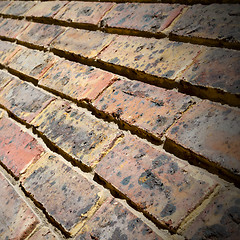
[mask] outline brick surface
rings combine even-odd
[[[1,1],[0,4],[0,13],[2,13],[7,6],[12,2],[10,1]]]
[[[178,5],[174,4],[166,4],[156,3],[152,4],[146,3],[145,4],[141,3],[122,3],[114,6],[114,8],[103,17],[102,23],[105,27],[124,28],[142,31],[151,32],[155,33],[163,30],[170,25],[173,20],[182,12],[183,6]]]
[[[37,4],[29,10],[30,11],[25,12],[24,16],[31,17],[52,17],[56,15],[60,9],[68,3],[67,1],[48,1],[46,2],[37,2]]]
[[[81,100],[85,99],[90,101],[95,99],[107,86],[111,84],[114,78],[116,78],[114,74],[98,69],[77,63],[65,60],[62,60],[53,65],[47,72],[39,82],[39,86],[40,85],[59,92],[71,97],[72,98],[77,100]]]
[[[8,62],[11,58],[13,56],[22,48],[17,45],[13,43],[5,41],[0,41],[0,63],[4,65],[8,63]]]
[[[240,191],[235,188],[230,188],[225,190],[222,189],[220,193],[214,198],[203,212],[191,223],[183,234],[187,239],[218,239],[235,240],[239,239],[240,231],[239,225],[240,213]]]
[[[27,176],[22,179],[22,184],[26,191],[32,194],[35,199],[42,204],[50,216],[52,216],[57,222],[63,226],[66,231],[72,233],[74,232],[74,228],[78,223],[86,218],[90,212],[96,210],[101,201],[103,201],[103,194],[96,186],[70,167],[57,157],[49,154],[47,154],[35,164],[33,169],[29,172]]]
[[[68,30],[61,35],[55,40],[52,42],[51,47],[64,51],[80,55],[86,58],[92,58],[96,56],[103,49],[111,43],[111,42],[116,36],[112,34],[109,34],[98,31],[90,31],[86,30],[69,28]]]
[[[23,20],[9,19],[2,19],[0,23],[0,36],[5,37],[12,38],[16,38],[16,36],[22,32],[29,24],[29,22]]]
[[[110,10],[114,4],[115,3],[107,2],[97,2],[99,3],[93,2],[80,2],[72,1],[59,11],[57,15],[54,18],[65,21],[76,23],[84,23],[93,24],[97,25],[106,12]]]
[[[98,175],[117,189],[133,202],[146,213],[155,218],[159,222],[172,229],[176,228],[187,215],[206,198],[215,186],[214,181],[209,179],[203,172],[196,172],[193,167],[173,156],[161,150],[157,150],[133,136],[126,137],[112,149],[100,162],[95,170]]]
[[[37,231],[30,237],[29,236],[29,240],[57,240],[59,239],[50,229],[46,227],[42,227],[41,229]]]
[[[197,38],[204,38],[222,40],[230,42],[240,42],[240,27],[239,25],[240,17],[238,13],[239,11],[239,5],[231,4],[221,4],[201,5],[197,4],[190,7],[187,11],[176,23],[173,28],[172,33],[178,35]]]
[[[204,51],[194,59],[194,64],[189,67],[179,78],[193,85],[206,87],[211,88],[216,88],[234,94],[240,94],[240,82],[238,78],[240,74],[239,64],[240,58],[240,54],[238,51],[218,48],[217,48],[208,48]]]
[[[98,162],[101,156],[109,147],[120,133],[116,128],[116,127],[94,117],[84,109],[74,107],[63,101],[58,100],[53,102],[33,120],[32,124],[58,147],[79,161],[90,167]]]
[[[91,220],[88,221],[78,235],[76,236],[76,240],[95,239],[125,239],[132,240],[136,239],[141,240],[147,239],[158,240],[162,239],[149,227],[139,218],[132,213],[119,202],[113,199],[114,198],[109,198],[100,208],[94,215]]]
[[[37,80],[56,62],[59,58],[55,56],[51,53],[41,52],[41,51],[29,49],[24,47],[24,48],[15,55],[11,60],[8,65],[11,68],[23,74],[33,78]]]
[[[13,188],[4,177],[0,172],[0,203],[1,201],[0,208],[0,239],[25,239],[34,229],[39,222],[39,220],[29,207],[27,205],[16,192]]]
[[[17,79],[11,81],[0,93],[0,103],[6,108],[19,118],[24,121],[29,122],[37,115],[53,100],[52,96],[35,87],[31,84],[22,81]]]
[[[240,129],[239,125],[240,113],[238,109],[220,105],[207,101],[203,101],[190,109],[183,115],[181,119],[168,130],[167,137],[176,143],[193,152],[198,155],[202,156],[218,166],[218,167],[226,169],[239,177],[240,173],[240,157],[239,153],[240,135]]]
[[[122,120],[126,122],[130,125],[132,125],[142,129],[160,138],[167,128],[171,126],[176,119],[181,115],[181,112],[185,111],[193,101],[190,97],[176,92],[172,90],[167,90],[136,81],[124,79],[116,82],[101,94],[92,104],[99,110],[112,115],[114,117]]]
[[[144,72],[145,73],[165,78],[174,79],[177,74],[181,70],[185,69],[186,65],[190,64],[197,53],[202,47],[200,46],[177,42],[171,42],[166,39],[153,39],[129,36],[120,36],[109,45],[98,57],[102,61],[122,66]]]
[[[14,76],[10,74],[6,71],[2,70],[0,70],[0,92],[13,78],[14,80]]]
[[[35,5],[37,3],[34,1],[11,1],[11,4],[1,12],[4,14],[17,16],[21,16]]]
[[[39,159],[44,150],[37,142],[32,136],[25,132],[15,123],[11,120],[5,117],[0,120],[0,160],[15,176],[19,177],[20,174],[24,172],[29,165]]]
[[[65,31],[65,28],[60,26],[54,25],[45,24],[37,23],[31,23],[26,30],[19,35],[18,34],[17,39],[26,42],[31,43],[36,45],[41,46],[47,47],[55,38]]]

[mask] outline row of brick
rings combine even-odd
[[[110,117],[126,129],[130,129],[144,137],[153,138],[160,142],[168,129],[167,140],[164,145],[167,150],[179,154],[179,146],[184,147],[180,156],[189,160],[198,158],[208,165],[213,165],[224,172],[218,175],[228,175],[238,182],[240,169],[238,152],[239,132],[238,119],[240,118],[238,109],[204,101],[200,102],[180,118],[185,111],[194,104],[196,99],[172,90],[167,90],[132,80],[127,79],[102,70],[59,58],[50,53],[30,49],[7,42],[1,42],[2,50],[0,54],[1,63],[12,70],[36,81],[39,86],[66,98],[80,103],[84,101],[93,107],[93,111],[105,117]],[[13,81],[3,91],[2,103],[16,115],[29,123],[38,112],[52,101],[54,97],[47,97],[35,89],[21,86],[27,83],[17,84]],[[3,72],[2,84],[7,83],[12,77]],[[191,133],[192,139],[185,137],[184,132]],[[81,161],[90,168],[94,163]],[[30,105],[35,113],[26,111]],[[36,107],[31,101],[38,99]],[[56,144],[53,135],[50,139]],[[80,152],[76,152],[74,157],[79,156]],[[22,95],[23,88],[25,92],[25,98]],[[62,139],[62,145],[59,143],[61,147],[66,139]],[[107,134],[112,135],[109,131],[105,130]],[[113,134],[113,140],[118,135]],[[8,94],[11,88],[12,95]],[[178,118],[179,122],[173,125]],[[28,95],[33,96],[33,98],[26,97]],[[101,127],[107,129],[107,125]],[[214,146],[208,143],[213,142]],[[49,116],[49,121],[53,117]],[[203,118],[203,122],[198,120]],[[198,128],[202,129],[200,133]]]
[[[206,39],[211,39],[217,43],[216,41],[229,43],[230,46],[239,48],[239,27],[238,5],[233,4],[225,5],[220,4],[202,5],[195,5],[188,7],[186,5],[155,3],[120,3],[104,2],[100,3],[75,1],[62,1],[58,2],[54,1],[46,2],[30,2],[15,1],[13,2],[7,1],[1,3],[0,7],[1,13],[5,15],[20,16],[39,18],[51,18],[63,22],[83,24],[98,25],[103,28],[107,28],[107,31],[114,31],[114,29],[124,29],[141,32],[145,32],[155,34],[171,33],[172,36],[181,36],[190,40],[195,38]],[[180,14],[181,16],[175,24],[171,24]],[[194,24],[189,25],[190,21]],[[201,39],[199,43],[204,42]],[[182,12],[184,8],[184,14]],[[209,18],[211,23],[209,24]]]
[[[5,19],[1,19],[0,28],[0,37],[10,39],[17,39],[21,43],[29,45],[33,45],[37,48],[48,48],[50,45],[51,51],[63,54],[68,58],[72,56],[79,61],[87,61],[91,60],[91,64],[125,75],[132,79],[137,79],[157,85],[169,88],[177,87],[182,92],[225,103],[235,106],[240,106],[239,89],[239,81],[237,77],[239,74],[239,69],[238,65],[240,54],[238,51],[218,48],[212,48],[184,43],[170,41],[166,39],[152,39],[130,36],[118,36],[114,34],[110,34],[97,31],[90,31],[81,29],[67,28],[61,26],[36,23],[32,23],[23,20]]]
[[[94,170],[95,175],[117,191],[160,226],[164,226],[173,231],[179,230],[182,235],[189,238],[198,236],[207,237],[214,235],[228,239],[237,239],[239,229],[237,225],[239,203],[239,190],[231,186],[225,187],[220,184],[220,192],[218,188],[219,182],[203,170],[198,169],[160,149],[154,147],[134,136],[124,133],[123,137],[116,142],[112,149],[106,152]],[[0,135],[1,163],[16,177],[20,178],[21,185],[29,196],[42,207],[55,224],[66,234],[76,235],[76,239],[89,239],[93,237],[101,239],[117,239],[122,237],[129,238],[137,236],[141,239],[149,238],[154,239],[162,239],[157,234],[117,200],[111,197],[90,178],[86,176],[57,156],[44,149],[35,138],[1,112],[0,127]],[[2,175],[1,183],[5,193],[0,196],[9,196],[9,201],[4,200],[3,217],[8,219],[7,223],[1,225],[1,237],[7,237],[24,236],[30,234],[40,221],[38,217],[26,205]],[[49,104],[31,123],[34,127],[39,120],[57,132],[55,121],[64,126],[57,116],[53,122],[43,121],[51,114],[61,114],[55,105],[55,113]],[[70,110],[69,105],[67,110],[61,117],[69,120],[67,129],[72,129],[72,125],[78,112],[84,115],[80,109]],[[182,224],[184,219],[201,204],[206,198],[210,199],[207,206],[198,210],[197,218]],[[43,228],[34,233],[30,239],[35,239],[45,233],[47,238],[52,232]],[[24,222],[18,230],[19,222],[18,213],[24,211]],[[92,156],[88,151],[88,143],[84,155],[92,160]],[[76,137],[69,138],[77,141],[79,129],[74,129]],[[80,116],[78,120],[88,124],[90,117],[84,120]],[[14,205],[19,211],[8,211]],[[67,135],[69,133],[60,133],[57,139],[61,139],[63,134]],[[19,161],[19,155],[25,157]],[[65,139],[66,146],[70,142]],[[221,201],[221,208],[218,207]],[[44,132],[47,136],[49,132]],[[59,101],[63,105],[63,101]]]

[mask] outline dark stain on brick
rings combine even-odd
[[[129,176],[125,178],[121,181],[121,184],[126,185],[128,185],[130,181],[131,177],[132,176]]]
[[[134,219],[128,222],[128,229],[129,231],[133,231],[134,229],[139,227],[142,223],[140,219],[139,218],[135,218],[137,219]]]
[[[175,207],[172,203],[168,203],[161,212],[160,216],[163,217],[169,216],[173,214],[176,210],[176,205]]]
[[[128,238],[126,234],[122,233],[119,227],[115,229],[112,236],[107,240],[115,239],[128,240]]]

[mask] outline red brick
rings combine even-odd
[[[119,202],[113,198],[109,198],[99,209],[89,221],[85,225],[75,239],[78,240],[89,239],[125,239],[132,240],[136,239],[140,240],[149,239],[158,240],[162,239],[148,226],[139,218],[131,212]]]
[[[204,47],[178,42],[172,42],[166,39],[152,39],[139,37],[129,36],[120,36],[115,40],[105,49],[101,53],[98,57],[99,60],[109,63],[118,65],[143,72],[149,74],[159,77],[164,78],[174,79],[181,70],[185,69],[186,65],[192,63],[192,59],[196,56],[199,50]]]
[[[27,27],[30,23],[24,20],[8,19],[3,19],[0,24],[0,36],[4,37],[13,38],[17,38],[15,37],[23,31],[23,30],[27,28]]]
[[[176,119],[180,116],[182,112],[186,110],[193,101],[190,97],[172,90],[167,90],[136,81],[124,79],[121,79],[113,84],[107,89],[93,102],[93,106],[102,111],[124,121],[129,124],[137,127],[152,134],[158,138],[161,138],[166,129],[170,127]]]
[[[0,70],[0,92],[13,78],[14,80],[14,76],[10,74],[6,71],[2,70]]]
[[[135,30],[155,33],[163,30],[170,25],[173,20],[182,12],[183,6],[175,4],[147,3],[121,3],[114,6],[112,10],[105,15],[102,21],[103,27],[119,28],[123,28]]]
[[[60,26],[54,25],[45,24],[37,23],[30,23],[30,24],[27,29],[17,36],[17,39],[22,41],[30,43],[36,45],[41,46],[48,47],[53,40],[58,36],[65,31],[65,28]]]
[[[14,189],[4,177],[0,172],[0,190],[1,188],[0,200],[1,204],[0,205],[0,235],[1,239],[25,239],[34,229],[39,222],[39,220],[37,217],[28,206],[21,198]]]
[[[13,43],[5,41],[0,41],[0,63],[3,65],[7,64],[10,59],[22,48],[17,45]]]
[[[25,171],[29,165],[38,160],[44,151],[44,150],[37,142],[32,136],[25,132],[17,125],[11,120],[5,117],[0,120],[0,161],[17,177]]]
[[[56,15],[60,9],[68,3],[67,1],[48,1],[46,2],[37,2],[37,4],[29,10],[30,11],[25,12],[24,16],[31,17],[52,17]]]
[[[183,233],[184,236],[188,239],[214,239],[235,240],[239,239],[240,231],[239,225],[240,213],[240,191],[235,188],[230,188],[226,189],[222,189],[218,195],[214,198],[212,200],[200,215],[191,223]]]
[[[36,2],[32,1],[11,1],[11,4],[1,12],[4,14],[17,16],[21,16],[35,5],[36,5]]]
[[[76,23],[84,23],[93,24],[97,25],[106,12],[110,10],[114,4],[115,3],[105,2],[80,2],[72,1],[59,11],[57,15],[54,18],[59,20],[71,22]]]
[[[103,193],[101,190],[79,173],[67,165],[59,158],[53,155],[47,154],[34,164],[34,168],[32,168],[22,180],[22,184],[26,191],[32,194],[35,199],[42,204],[43,208],[45,208],[48,214],[54,218],[67,232],[73,233],[78,230],[77,224],[87,218],[91,211],[96,210],[98,206],[104,198]]]
[[[46,227],[43,227],[37,231],[27,239],[31,240],[57,240],[59,239],[50,229]]]
[[[18,79],[13,79],[0,93],[0,101],[2,105],[23,121],[25,121],[28,123],[35,117],[54,99],[51,95],[46,93],[40,89],[36,88],[32,84],[22,81]]]
[[[81,100],[85,99],[89,101],[93,100],[108,86],[114,81],[115,75],[111,73],[98,69],[77,63],[65,60],[62,60],[53,65],[42,78],[39,82],[39,85],[43,86],[46,88],[51,89],[64,94],[72,98],[77,100]]]
[[[239,6],[234,4],[212,4],[210,5],[194,5],[189,8],[181,17],[176,23],[173,28],[172,33],[176,35],[189,37],[194,38],[201,38],[223,40],[229,42],[240,42],[240,28],[239,24],[240,18],[237,13],[239,10]]]
[[[101,161],[97,166],[96,173],[107,182],[123,194],[134,203],[137,207],[150,216],[154,218],[160,223],[172,229],[177,228],[184,218],[202,202],[214,188],[216,183],[203,172],[191,166],[187,163],[161,150],[157,150],[146,143],[132,136],[127,136],[112,149]]]
[[[69,28],[55,40],[53,42],[51,45],[52,48],[54,48],[71,53],[82,56],[86,58],[93,58],[107,46],[111,43],[111,41],[117,36],[113,34],[109,34],[98,31],[91,31],[80,29]]]
[[[220,89],[225,92],[228,92],[232,94],[240,94],[240,82],[238,77],[240,74],[240,70],[238,66],[240,59],[240,55],[239,51],[225,49],[219,48],[206,48],[206,51],[204,51],[194,59],[194,63],[188,68],[179,76],[179,80],[182,80],[195,86]]]
[[[226,169],[233,174],[239,177],[240,175],[240,156],[239,152],[240,138],[240,130],[239,126],[240,116],[240,112],[238,109],[225,106],[207,101],[203,101],[189,109],[176,124],[173,125],[168,131],[167,138],[174,142],[174,144],[178,144],[194,153],[203,157],[212,164],[214,163],[216,167]]]
[[[91,167],[98,163],[103,153],[105,153],[121,133],[113,124],[106,123],[102,120],[95,118],[85,109],[78,108],[62,100],[55,100],[30,123],[33,125],[56,146],[60,148],[78,161],[81,162],[89,167]]]
[[[44,52],[23,47],[11,60],[8,65],[11,68],[23,74],[33,78],[37,81],[53,64],[59,60],[59,58],[55,56],[51,53]]]

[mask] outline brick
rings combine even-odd
[[[45,24],[37,23],[31,23],[26,30],[19,35],[18,34],[17,39],[22,41],[30,43],[35,45],[40,46],[48,47],[53,40],[58,36],[65,31],[65,28],[61,26]]]
[[[97,163],[104,152],[112,145],[116,138],[120,135],[120,131],[117,130],[115,125],[108,124],[101,120],[97,119],[90,114],[85,109],[77,108],[61,100],[53,102],[34,119],[31,123],[33,125],[55,145],[77,160],[90,167]]]
[[[37,3],[33,1],[12,1],[10,5],[1,12],[4,14],[17,16],[21,16],[30,9]]]
[[[176,35],[189,37],[194,38],[201,38],[223,40],[229,42],[240,42],[240,28],[239,24],[240,18],[237,13],[239,10],[238,6],[234,4],[221,4],[201,5],[197,4],[190,7],[181,17],[176,23],[173,28],[172,33]]]
[[[97,25],[106,12],[110,10],[114,4],[115,3],[105,2],[79,2],[73,1],[68,4],[58,12],[58,13],[54,18],[59,20],[76,23],[85,23]]]
[[[38,160],[44,151],[41,145],[38,144],[37,140],[27,133],[22,130],[18,125],[11,120],[5,117],[0,120],[0,161],[17,177],[25,171],[29,165]]]
[[[16,38],[16,36],[22,32],[29,24],[30,23],[24,20],[8,19],[2,19],[1,23],[0,24],[0,36],[10,38]]]
[[[24,239],[33,231],[36,226],[40,221],[37,217],[28,206],[21,198],[14,189],[8,182],[0,172],[0,190],[1,188],[0,200],[1,204],[0,205],[0,239]]]
[[[24,16],[31,17],[52,17],[56,15],[60,9],[68,3],[67,1],[48,1],[46,2],[37,2],[37,4],[29,10],[30,11],[25,12]]]
[[[41,228],[28,238],[30,240],[40,240],[38,239],[45,240],[57,240],[59,239],[50,229],[46,227],[43,227]]]
[[[107,46],[111,43],[111,41],[117,36],[113,34],[109,34],[98,31],[90,31],[81,29],[77,29],[69,28],[55,40],[53,42],[51,45],[52,48],[54,48],[71,53],[82,56],[86,58],[93,58]]]
[[[154,218],[160,223],[171,229],[177,228],[184,218],[202,202],[211,192],[214,188],[216,183],[211,179],[202,171],[198,171],[187,163],[161,150],[157,150],[146,143],[133,136],[126,136],[123,140],[116,145],[101,161],[96,167],[95,172],[103,179],[123,194],[135,204],[137,208]]]
[[[222,189],[218,195],[214,198],[212,200],[203,212],[191,223],[183,234],[187,239],[218,239],[235,240],[239,239],[240,231],[239,225],[240,213],[240,193],[238,189],[234,188],[230,188],[226,189]]]
[[[64,94],[74,99],[78,100],[82,100],[84,99],[88,101],[94,100],[102,91],[114,81],[115,75],[111,73],[102,70],[66,60],[62,60],[53,65],[46,73],[39,82],[39,85],[56,91]]]
[[[135,126],[159,138],[161,138],[163,134],[181,114],[184,111],[193,103],[193,99],[190,97],[172,90],[167,90],[132,80],[128,80],[124,78],[118,81],[117,81],[107,89],[93,102],[93,106],[99,110],[123,121],[132,126]]]
[[[30,49],[23,47],[22,50],[17,53],[11,60],[8,65],[11,68],[23,74],[36,80],[38,80],[53,64],[59,60],[59,58],[55,56],[51,53],[43,52],[36,50]]]
[[[238,109],[225,106],[207,101],[203,101],[189,109],[168,131],[167,138],[174,142],[176,144],[180,145],[194,153],[203,157],[212,164],[217,167],[226,169],[231,173],[239,177],[240,173],[240,157],[239,153],[240,135],[239,120],[240,122],[240,113]]]
[[[10,1],[1,1],[0,4],[0,13],[2,13],[7,6],[12,2]]]
[[[0,41],[0,63],[3,65],[7,64],[10,59],[22,48],[17,45],[13,43],[5,41]]]
[[[67,165],[59,158],[51,154],[47,154],[35,164],[33,169],[29,171],[27,175],[23,178],[21,183],[27,192],[31,193],[35,200],[41,203],[49,215],[53,217],[67,232],[74,233],[77,227],[77,224],[87,218],[89,213],[95,211],[104,198],[102,191],[79,173]]]
[[[238,66],[238,62],[240,61],[240,54],[238,51],[219,48],[208,48],[204,51],[195,58],[193,64],[183,72],[183,74],[179,76],[179,80],[182,80],[195,86],[211,88],[216,88],[228,93],[235,94],[240,94],[240,82],[238,78],[240,74],[240,70]]]
[[[14,76],[10,74],[6,71],[2,70],[0,70],[0,92],[13,78],[14,80]]]
[[[85,225],[75,239],[77,240],[94,239],[125,239],[132,240],[137,239],[141,240],[146,239],[158,240],[162,239],[148,226],[139,218],[131,212],[119,202],[113,198],[109,198],[99,209],[89,221]]]
[[[30,83],[24,82],[18,79],[14,79],[0,92],[0,101],[2,105],[23,121],[25,121],[28,123],[42,111],[54,98],[50,95],[39,89],[35,87]]]
[[[103,18],[102,23],[105,27],[118,28],[123,28],[154,33],[160,32],[170,25],[173,20],[182,12],[183,6],[175,4],[147,3],[121,3],[114,6]]]
[[[193,58],[197,55],[198,51],[204,47],[178,42],[171,42],[166,39],[152,39],[139,37],[129,36],[120,36],[110,44],[106,49],[102,51],[98,57],[99,60],[109,63],[118,65],[129,68],[159,77],[164,78],[175,79],[177,73],[184,69],[187,65],[191,63]]]

